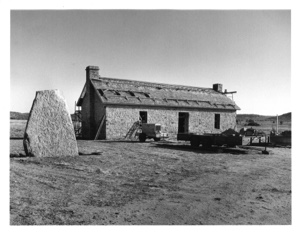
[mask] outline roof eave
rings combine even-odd
[[[85,97],[86,89],[86,83],[83,88],[79,98],[78,99],[76,103],[76,106],[81,106],[83,101],[84,95]]]
[[[184,109],[188,109],[205,110],[214,110],[231,111],[235,111],[238,109],[232,108],[214,108],[202,107],[184,106],[165,105],[145,104],[141,104],[125,103],[126,104],[121,103],[105,102],[103,102],[103,105],[110,106],[134,106],[151,107],[168,108]]]

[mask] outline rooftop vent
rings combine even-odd
[[[222,84],[213,84],[213,90],[218,92],[222,92]]]

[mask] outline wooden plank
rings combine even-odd
[[[102,126],[103,126],[104,121],[106,117],[105,113],[101,121],[98,129],[95,137],[94,140],[97,140],[100,134]]]

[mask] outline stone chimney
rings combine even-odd
[[[213,90],[221,93],[222,91],[222,84],[213,84]]]
[[[97,66],[87,66],[86,69],[86,91],[85,98],[87,101],[86,107],[85,108],[85,112],[86,114],[84,127],[82,127],[82,135],[84,139],[90,139],[88,140],[94,139],[97,130],[97,126],[95,122],[95,103],[96,91],[91,80],[94,79],[99,79],[99,67]]]
[[[86,69],[86,79],[99,79],[99,67],[97,66],[87,66]]]

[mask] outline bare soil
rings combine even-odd
[[[86,224],[102,225],[106,224],[163,225],[180,224],[201,225],[238,225],[253,224],[284,225],[291,224],[291,148],[268,148],[269,155],[261,154],[264,148],[254,147],[229,149],[217,148],[206,150],[190,147],[188,143],[172,141],[158,142],[149,141],[142,143],[131,141],[78,141],[78,145],[81,155],[77,157],[47,158],[38,158],[16,157],[24,153],[21,140],[11,140],[10,177],[10,225],[23,225],[34,224],[39,225],[66,224],[71,225]]]

